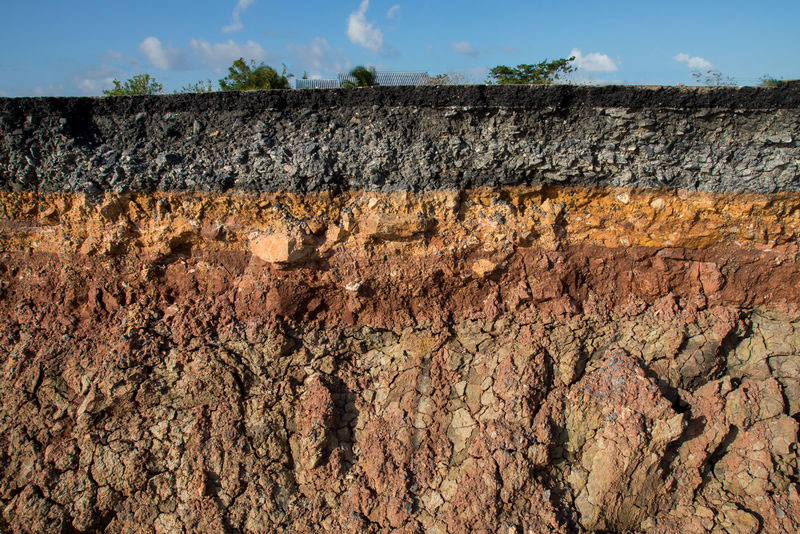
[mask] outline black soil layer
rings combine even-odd
[[[92,193],[132,191],[222,191],[419,190],[551,184],[769,193],[800,190],[798,163],[800,159],[800,89],[788,83],[778,88],[574,87],[483,86],[378,88],[351,90],[270,91],[145,97],[0,99],[0,190]]]

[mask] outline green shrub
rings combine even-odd
[[[213,85],[210,79],[209,80],[201,81],[187,85],[178,90],[175,91],[176,94],[181,93],[210,93],[214,91]]]
[[[363,66],[356,66],[349,74],[356,80],[355,82],[347,81],[342,84],[342,88],[365,87],[375,86],[379,84],[376,81],[376,72],[374,67],[367,68]]]
[[[567,58],[563,58],[551,61],[545,60],[535,64],[521,64],[514,68],[501,65],[491,68],[487,82],[491,84],[516,84],[539,85],[548,85],[559,79],[560,77],[576,70],[575,66],[570,63],[576,58],[574,56]]]
[[[249,65],[241,58],[235,60],[229,70],[229,75],[219,81],[221,91],[241,91],[271,89],[286,89],[290,88],[289,82],[286,76],[286,69],[284,65],[283,74],[279,74],[274,69],[262,63],[257,66],[252,59]]]
[[[115,79],[113,80],[114,88],[109,90],[103,90],[104,96],[131,96],[161,94],[164,87],[148,74],[140,74],[134,76],[123,83]]]

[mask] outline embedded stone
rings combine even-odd
[[[289,264],[303,262],[312,256],[314,249],[303,235],[280,232],[260,236],[251,241],[250,248],[252,254],[265,262]]]

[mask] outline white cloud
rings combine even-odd
[[[158,38],[152,36],[145,39],[139,46],[139,50],[145,57],[150,65],[161,70],[187,70],[199,66],[212,69],[217,73],[221,72],[230,65],[232,61],[241,57],[246,60],[265,61],[279,59],[279,56],[266,50],[257,42],[250,40],[240,44],[230,39],[224,42],[214,43],[200,39],[191,39],[187,45],[177,48],[170,46],[164,46]]]
[[[618,71],[618,66],[608,55],[595,52],[584,55],[579,49],[575,48],[571,51],[570,56],[576,57],[573,61],[574,66],[580,69],[591,72],[614,72]]]
[[[462,42],[455,42],[451,43],[451,47],[452,51],[458,54],[466,55],[471,56],[478,56],[479,50],[475,49],[468,41],[464,41]]]
[[[104,89],[111,89],[115,78],[111,77],[108,77],[100,79],[86,77],[88,78],[81,78],[76,80],[76,86],[81,93],[88,95],[100,95]]]
[[[289,52],[296,56],[298,61],[311,77],[320,77],[323,73],[332,74],[338,72],[350,70],[352,65],[349,59],[344,55],[344,51],[339,49],[335,49],[330,46],[326,39],[317,36],[309,45],[287,45]]]
[[[130,66],[136,66],[142,63],[136,57],[125,55],[113,49],[108,49],[104,53],[97,56],[98,61],[104,64],[108,64],[112,63],[117,64],[124,64]]]
[[[221,29],[222,33],[232,33],[243,29],[243,25],[241,21],[241,15],[249,6],[253,4],[255,0],[238,0],[232,13],[232,20],[231,24],[225,26]]]
[[[399,4],[395,4],[387,11],[386,16],[387,18],[392,19],[396,18],[400,10],[400,6]]]
[[[223,26],[220,31],[225,34],[237,32],[243,29],[243,25],[237,16],[231,24]]]
[[[275,58],[272,54],[263,48],[259,43],[249,40],[241,45],[231,40],[220,43],[211,43],[205,40],[191,39],[189,43],[189,47],[194,56],[198,58],[203,65],[211,68],[218,72],[223,68],[228,67],[235,59],[243,58],[247,61],[251,60],[264,61],[270,58]]]
[[[2,90],[0,90],[0,97],[7,97],[8,95],[9,94]]]
[[[711,68],[712,64],[704,58],[697,56],[691,57],[687,54],[683,53],[680,53],[674,56],[674,60],[680,63],[684,63],[692,70],[706,70]]]
[[[117,68],[107,65],[98,65],[75,74],[71,78],[68,82],[77,89],[77,93],[85,95],[101,95],[103,89],[108,89],[112,88],[114,78],[122,81],[130,77],[129,75]]]
[[[372,23],[367,22],[366,17],[366,12],[369,6],[369,0],[362,0],[358,10],[349,15],[348,23],[346,33],[351,42],[364,47],[376,53],[380,52],[383,48],[383,34],[380,29],[373,27]]]
[[[159,39],[153,36],[144,39],[139,45],[139,50],[153,67],[162,70],[181,70],[186,68],[186,58],[182,51],[171,46],[165,47]]]
[[[100,61],[113,62],[123,62],[123,57],[121,53],[112,49],[108,49],[105,53],[100,56]]]

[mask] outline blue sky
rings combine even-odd
[[[280,69],[284,63],[291,74],[329,77],[360,64],[377,66],[378,70],[448,72],[473,83],[484,82],[489,67],[576,56],[575,81],[592,83],[695,84],[690,71],[716,69],[740,84],[756,84],[763,74],[785,79],[800,78],[800,1],[656,1],[633,1],[385,0],[292,1],[254,0],[140,0],[133,2],[82,0],[0,0],[0,96],[59,95],[99,95],[116,78],[123,80],[137,73],[150,73],[170,92],[198,80],[223,78],[233,60],[242,56]]]

